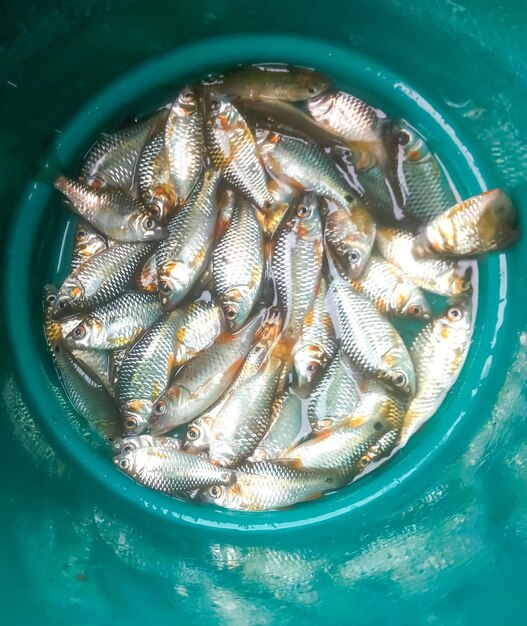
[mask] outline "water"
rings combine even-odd
[[[360,198],[360,202],[368,207],[379,227],[399,227],[415,231],[423,220],[429,219],[459,200],[462,196],[442,159],[429,150],[425,136],[405,120],[398,120],[378,108],[373,93],[371,98],[360,94],[373,105],[384,129],[375,148],[363,143],[344,145],[340,139],[321,144],[325,154],[345,182]],[[295,182],[277,172],[272,161],[264,156],[268,179],[272,181],[274,198],[278,201],[287,202],[292,206],[281,222],[274,220],[268,234],[271,243],[266,245],[266,250],[274,248],[276,257],[277,242],[284,237],[286,254],[291,255],[285,266],[274,267],[275,277],[271,272],[271,288],[262,287],[260,301],[255,307],[278,305],[285,315],[285,331],[280,342],[290,352],[295,343],[285,337],[291,335],[298,338],[301,328],[292,328],[291,323],[291,299],[294,289],[290,281],[291,276],[302,287],[302,279],[321,275],[328,284],[342,280],[345,259],[337,249],[327,256],[322,265],[317,265],[312,239],[321,252],[323,245],[323,222],[328,237],[328,220],[340,210],[338,204],[330,200],[318,203],[314,210],[316,219],[294,212],[294,207],[309,203],[309,197],[302,199],[295,190]],[[260,145],[265,145],[268,132],[277,129],[294,142],[312,142],[313,122],[307,123],[303,104],[288,107],[286,116],[272,104],[262,103],[253,122],[251,104],[247,101],[242,109],[252,123],[252,129]],[[355,469],[346,470],[346,479],[338,483],[339,487],[375,469],[391,455],[401,444],[395,436],[401,426],[391,424],[390,444],[379,453],[369,454],[368,459],[358,470],[356,465],[360,456],[353,461]],[[75,219],[69,218],[64,225],[52,276],[53,282],[60,283],[69,270]],[[300,402],[302,418],[300,427],[281,451],[282,457],[294,456],[297,452],[294,446],[312,439],[311,428],[308,418],[309,398],[303,397]],[[406,344],[410,345],[423,327],[422,321],[391,315],[390,320]],[[471,319],[473,324],[476,317],[478,285],[477,261],[460,261],[461,273],[471,272]],[[306,255],[308,270],[303,278],[302,273],[293,273],[282,282],[275,273],[289,265],[297,254]],[[337,341],[347,332],[338,316],[334,294],[327,296],[324,307],[331,319]],[[302,318],[314,307],[319,281],[314,279],[313,288],[307,288],[298,298]],[[181,305],[197,300],[210,303],[211,294],[208,288],[203,289],[206,278],[199,281],[200,287],[192,289]],[[304,229],[310,220],[313,237],[299,236],[304,250],[295,251],[298,243],[286,224],[292,217],[297,223],[294,228]],[[449,304],[447,298],[428,293],[427,297],[433,317],[444,312]],[[358,373],[359,402],[368,403],[368,378],[372,376],[372,371],[363,379],[365,371]],[[391,383],[381,387],[383,393],[401,407],[408,402]],[[391,173],[379,164],[376,152],[383,143],[391,160]],[[438,407],[461,371],[459,365],[451,376],[447,386],[438,394]],[[318,381],[335,357],[331,352],[329,363],[326,356],[321,362],[314,362],[319,371],[314,381]],[[173,427],[173,435],[182,439],[195,426],[192,420],[189,426]],[[387,313],[386,307],[402,305],[388,302],[389,293],[383,296],[384,304],[376,298],[383,313]],[[145,119],[146,113],[135,110],[128,119]],[[297,501],[293,498],[284,502],[276,502],[271,507],[288,505]],[[269,227],[269,220],[265,220],[265,211],[260,211],[261,224]],[[116,130],[126,128],[129,121],[115,124]],[[374,244],[372,255],[383,260]],[[271,418],[270,406],[266,405],[267,424]],[[224,203],[229,203],[230,195],[220,194]],[[236,463],[251,455],[249,448]],[[379,420],[379,414],[369,414],[369,420]],[[342,415],[339,422],[345,426],[347,415]],[[180,374],[177,367],[172,374],[172,380]],[[471,327],[467,335],[466,347],[470,343]],[[366,257],[371,247],[371,241],[363,253]],[[361,405],[349,406],[350,414]],[[296,378],[289,374],[288,385]],[[316,386],[313,382],[309,387],[312,393]],[[229,488],[222,488],[222,498]],[[309,468],[309,457],[303,466]],[[296,497],[301,500],[310,494]],[[161,108],[170,107],[164,103]],[[381,293],[383,285],[378,284]],[[348,449],[348,456],[354,451]]]

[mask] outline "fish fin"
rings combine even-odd
[[[294,459],[282,457],[278,459],[273,459],[271,462],[276,465],[280,465],[285,466],[291,469],[300,470],[304,469],[302,461],[299,459]]]

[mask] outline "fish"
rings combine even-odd
[[[244,119],[234,105],[225,97],[213,91],[207,91],[205,98],[206,113],[205,134],[207,148],[211,160],[215,167],[220,169],[225,180],[239,191],[258,208],[270,208],[273,204],[273,199],[267,187],[265,171],[260,161],[255,139]]]
[[[516,228],[517,215],[511,200],[503,190],[497,188],[479,194],[453,206],[435,218],[423,227],[414,244],[414,253],[421,258],[434,254],[465,257],[502,249],[514,243],[518,238],[519,234]]]
[[[219,170],[208,169],[203,175],[184,205],[168,224],[168,236],[159,246],[156,252],[156,259],[160,300],[165,309],[173,308],[187,295],[207,265],[210,255],[217,215],[216,194],[220,178]]]
[[[44,326],[46,341],[55,363],[66,393],[71,402],[77,411],[97,433],[107,441],[111,442],[121,434],[117,407],[113,399],[94,373],[87,367],[78,362],[75,358],[65,347],[61,338],[60,324],[51,319],[51,307],[56,297],[56,288],[50,286],[45,292],[45,322]]]
[[[150,446],[148,447],[140,447],[114,457],[114,464],[122,471],[131,477],[140,484],[151,489],[169,494],[174,494],[192,490],[205,488],[209,485],[228,485],[233,479],[233,471],[216,466],[201,456],[189,454],[178,450],[171,446]]]
[[[118,382],[118,401],[126,432],[130,435],[141,434],[146,427],[154,403],[168,386],[173,371],[200,351],[211,345],[221,331],[221,308],[215,303],[196,302],[183,309],[177,309],[166,314],[148,330],[131,348],[126,354],[120,367]]]
[[[333,205],[324,211],[324,242],[333,262],[341,268],[347,278],[355,278],[362,273],[368,261],[375,241],[376,225],[367,208],[361,203],[357,201],[348,211],[340,205]]]
[[[386,116],[362,100],[351,94],[342,91],[325,93],[308,101],[307,106],[309,113],[315,120],[319,124],[339,135],[345,145],[353,149],[359,149],[368,153],[374,162],[380,166],[397,202],[402,203],[404,198],[397,172],[396,144],[391,140],[391,135],[385,131],[386,121]]]
[[[439,258],[421,259],[416,256],[414,250],[416,236],[406,230],[390,228],[377,228],[376,243],[379,251],[386,261],[395,265],[412,281],[421,288],[434,293],[445,296],[452,296],[459,295],[470,289],[470,283],[471,269],[463,266],[456,259]]]
[[[290,390],[286,390],[285,392],[277,396],[274,401],[272,410],[271,423],[269,429],[252,454],[247,461],[262,461],[274,459],[280,456],[283,452],[297,441],[303,432],[304,424],[303,420],[301,402],[298,396]]]
[[[443,312],[424,327],[408,347],[415,366],[417,385],[417,393],[409,405],[404,418],[399,440],[400,444],[404,445],[412,435],[435,413],[456,380],[466,359],[470,345],[473,329],[473,316],[471,299],[465,296],[452,304]]]
[[[314,389],[309,398],[307,414],[313,432],[318,433],[339,425],[351,415],[360,402],[362,395],[363,376],[358,369],[350,364],[348,357],[339,352],[330,363],[319,382]]]
[[[299,337],[293,348],[292,388],[300,398],[306,399],[320,380],[329,364],[336,355],[337,347],[333,326],[330,315],[326,307],[327,285],[325,279],[322,279],[312,309],[305,315]]]
[[[319,212],[320,200],[314,193],[302,194],[297,203],[291,207],[276,235],[272,252],[271,269],[279,303],[285,314],[285,335],[298,338],[306,315],[313,307],[320,283],[323,258],[322,225]]]
[[[189,422],[182,447],[187,452],[195,454],[208,450],[210,443],[210,439],[213,422],[219,414],[226,398],[225,394],[219,400],[200,416]]]
[[[382,313],[407,318],[429,320],[431,316],[431,308],[423,292],[412,280],[408,279],[398,267],[376,255],[371,255],[360,277],[348,281],[352,288],[373,302],[378,310]]]
[[[140,270],[137,275],[135,285],[136,289],[141,292],[158,294],[158,281],[157,272],[156,253],[149,257]]]
[[[166,234],[165,228],[149,211],[143,204],[121,190],[106,188],[95,189],[81,182],[72,180],[60,175],[55,182],[55,188],[61,192],[66,198],[70,208],[103,234],[117,241],[124,242],[157,241],[163,238]]]
[[[180,205],[184,203],[197,183],[204,166],[205,149],[204,130],[204,120],[201,108],[201,103],[196,90],[191,87],[187,86],[180,93],[172,105],[168,117],[164,132],[164,139],[173,187],[175,192],[175,202]]]
[[[393,127],[393,133],[401,151],[400,166],[402,173],[402,184],[405,189],[405,200],[403,208],[404,215],[413,217],[422,222],[427,222],[436,217],[453,205],[456,201],[448,180],[436,157],[430,150],[425,141],[407,123],[401,122]]]
[[[225,333],[211,346],[199,354],[178,371],[171,385],[154,403],[149,421],[150,431],[155,435],[160,435],[194,419],[212,406],[233,382],[243,365],[244,360],[252,346],[253,338],[260,321],[257,317],[235,334]]]
[[[331,86],[329,80],[319,72],[309,68],[279,64],[259,64],[257,65],[241,66],[226,72],[217,79],[210,81],[205,81],[206,87],[211,87],[220,93],[230,97],[244,98],[250,100],[275,100],[292,102],[306,100],[322,93]]]
[[[212,271],[215,291],[223,308],[226,320],[232,330],[237,330],[244,324],[253,309],[260,294],[263,276],[264,260],[264,248],[263,233],[253,207],[246,201],[238,201],[235,206],[231,220],[225,232],[217,244],[212,254]]]
[[[131,292],[125,294],[106,304],[96,308],[79,322],[65,337],[65,342],[68,348],[110,350],[125,347],[133,343],[153,324],[161,317],[162,309],[156,294],[143,294]]]
[[[140,448],[153,447],[171,447],[177,450],[181,449],[180,441],[175,437],[156,437],[144,434],[136,436],[117,438],[112,444],[113,455],[124,454]]]
[[[341,349],[357,366],[366,375],[377,378],[402,397],[408,398],[415,394],[415,373],[411,358],[403,341],[395,329],[377,310],[374,304],[356,292],[343,281],[337,280],[332,283],[330,290],[337,308],[340,329]]]
[[[356,202],[358,195],[341,176],[333,163],[326,154],[322,148],[305,142],[301,140],[283,136],[275,133],[265,131],[256,135],[259,150],[265,165],[267,169],[272,176],[285,181],[299,190],[311,191],[335,201],[345,207]]]
[[[337,487],[341,487],[348,483],[359,474],[374,461],[379,460],[384,451],[378,451],[376,447],[379,441],[388,431],[388,426],[379,418],[356,427],[341,427],[318,434],[314,438],[310,439],[283,453],[282,458],[288,462],[294,462],[296,469],[328,472],[334,478]]]
[[[162,222],[166,220],[167,216],[172,212],[176,203],[176,192],[170,169],[165,142],[165,135],[162,130],[146,143],[140,155],[136,172],[136,184],[142,201],[148,208],[149,212]]]
[[[211,486],[203,493],[202,498],[206,502],[229,509],[237,510],[258,511],[283,508],[297,503],[319,498],[323,493],[337,488],[338,484],[336,477],[327,472],[301,470],[291,466],[281,460],[275,460],[243,464],[234,471],[235,479],[231,485],[225,486],[218,484]]]
[[[132,278],[138,267],[153,250],[154,245],[151,241],[141,243],[119,243],[91,257],[68,276],[60,288],[53,306],[52,315],[53,319],[61,319],[87,309],[105,304],[117,296],[125,292]]]
[[[82,220],[76,226],[74,248],[72,254],[70,269],[71,272],[75,271],[80,265],[94,255],[108,248],[109,244],[104,236],[87,222]]]
[[[250,455],[264,436],[270,426],[273,399],[279,383],[284,365],[279,355],[273,354],[283,321],[279,311],[276,309],[271,312],[258,331],[253,346],[248,354],[237,378],[229,390],[220,412],[214,421],[211,432],[209,458],[219,465],[232,466]]]
[[[86,156],[81,167],[80,176],[81,180],[93,187],[110,186],[128,192],[132,190],[136,165],[142,149],[156,125],[162,123],[165,113],[161,111],[150,118],[133,124],[114,133],[106,134],[92,147]]]

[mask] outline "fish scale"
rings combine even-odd
[[[225,98],[213,92],[209,92],[207,99],[208,105],[208,114],[206,126],[206,139],[210,157],[215,166],[221,169],[224,178],[239,190],[259,208],[274,202],[267,188],[265,173],[260,161],[254,137],[242,116],[234,106]],[[215,100],[219,103],[220,109],[217,116],[210,111],[210,100]]]
[[[312,190],[318,194],[329,198],[344,206],[354,203],[357,198],[356,192],[344,182],[338,171],[323,150],[317,146],[309,144],[299,140],[272,134],[260,140],[261,154],[266,166],[272,175],[278,178],[284,178],[294,181],[298,185],[307,190]]]
[[[121,454],[114,459],[114,463],[140,483],[152,489],[170,494],[202,488],[212,484],[222,485],[231,482],[233,475],[232,471],[224,469],[214,465],[201,456],[189,454],[178,450],[172,446],[163,445],[138,448],[129,452]]]
[[[333,282],[331,289],[337,305],[342,350],[359,368],[364,374],[385,380],[387,384],[393,385],[393,379],[401,373],[405,375],[407,382],[399,389],[402,394],[406,389],[408,394],[412,394],[415,387],[415,376],[412,362],[404,343],[395,329],[377,310],[373,304],[357,293],[345,283],[340,280]]]
[[[103,136],[88,153],[81,167],[80,176],[86,179],[97,178],[108,185],[115,186],[124,191],[128,191],[132,188],[136,164],[144,144],[147,139],[152,127],[156,120],[155,117],[132,125],[114,133]]]
[[[274,245],[271,266],[279,301],[286,314],[286,333],[298,338],[306,313],[312,309],[319,287],[323,259],[322,228],[316,197],[311,194],[305,194],[290,210],[291,219],[286,218],[283,225],[277,233]],[[299,218],[296,214],[298,207],[304,205],[309,207],[311,214],[305,218]]]
[[[221,300],[226,313],[229,307],[233,307],[238,312],[232,326],[239,327],[244,323],[251,311],[259,295],[263,276],[264,257],[263,248],[263,234],[253,207],[247,202],[237,202],[228,227],[212,254],[212,267],[215,291]]]
[[[164,132],[158,132],[146,145],[141,153],[137,168],[136,178],[138,188],[144,200],[147,201],[151,199],[155,192],[156,187],[161,186],[172,186],[172,182],[169,164],[165,146]]]

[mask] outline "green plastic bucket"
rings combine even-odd
[[[527,246],[523,240],[508,252],[488,256],[478,264],[478,310],[474,338],[464,370],[436,416],[385,466],[335,494],[283,511],[248,514],[180,501],[141,488],[115,469],[105,449],[96,445],[65,399],[44,344],[41,327],[41,285],[64,276],[74,223],[61,208],[51,183],[59,170],[72,174],[95,137],[130,116],[169,99],[188,80],[239,62],[282,61],[317,67],[331,76],[339,86],[367,99],[392,116],[405,118],[426,136],[464,197],[495,186],[506,187],[520,211],[527,211],[525,85],[527,66],[523,53],[526,11],[515,3],[457,2],[443,6],[425,1],[409,8],[405,2],[377,2],[246,5],[240,2],[195,4],[125,2],[48,5],[24,3],[8,9],[2,67],[1,217],[4,221],[4,329],[2,370],[1,481],[5,502],[0,535],[5,623],[91,624],[118,621],[125,624],[180,622],[235,624],[306,623],[317,620],[382,622],[388,617],[397,624],[518,622],[522,611],[521,583],[527,549],[525,384],[527,335],[525,306]]]

